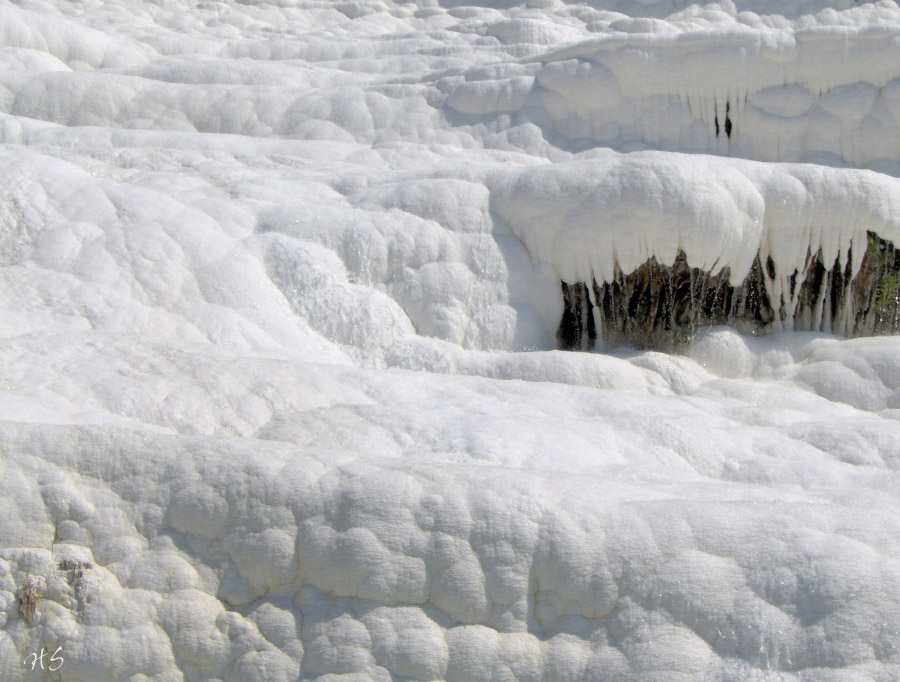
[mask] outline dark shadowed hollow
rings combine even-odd
[[[891,243],[870,232],[857,276],[852,276],[855,254],[850,251],[845,266],[837,259],[829,265],[823,262],[821,249],[815,254],[807,252],[805,269],[789,274],[787,290],[773,301],[773,283],[779,275],[770,256],[763,264],[758,254],[748,275],[738,287],[730,283],[728,268],[714,274],[689,266],[687,255],[680,250],[672,266],[662,265],[653,257],[628,275],[617,268],[612,282],[561,283],[565,307],[556,336],[561,350],[591,350],[599,337],[607,344],[621,344],[643,349],[671,349],[689,343],[696,328],[726,324],[753,336],[777,329],[828,332],[851,337],[897,333],[900,329],[900,251]]]

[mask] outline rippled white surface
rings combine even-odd
[[[552,351],[562,307],[559,277],[602,271],[612,248],[628,264],[690,243],[697,263],[736,268],[762,248],[787,269],[815,245],[838,258],[873,224],[889,239],[899,234],[900,11],[895,3],[596,2],[589,6],[550,2],[419,5],[364,3],[1,2],[0,18],[0,677],[15,681],[45,679],[22,662],[31,652],[62,650],[65,682],[494,680],[892,682],[900,668],[900,338],[845,340],[809,332],[748,339],[724,328],[699,332],[688,356],[621,350],[587,354]]]

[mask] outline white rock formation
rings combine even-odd
[[[887,239],[900,238],[899,10],[896,2],[654,2],[530,3],[248,2],[0,0],[0,678],[14,682],[526,681],[891,681],[900,678],[900,341],[895,337],[846,340],[807,332],[750,339],[722,327],[700,333],[687,356],[648,352],[564,353],[553,350],[562,309],[560,280],[595,277],[685,250],[694,263],[738,277],[760,249],[785,273],[816,247],[839,258],[873,229]],[[63,658],[53,671],[30,663],[43,650]]]

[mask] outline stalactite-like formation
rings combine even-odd
[[[771,257],[762,262],[759,255],[740,287],[729,283],[727,269],[715,275],[689,266],[686,253],[680,251],[672,266],[661,265],[654,257],[627,275],[617,268],[612,282],[562,283],[565,308],[557,336],[561,349],[590,349],[599,335],[606,343],[663,349],[688,344],[695,330],[704,326],[729,325],[744,333],[755,335],[778,329],[822,331],[851,336],[900,333],[900,250],[871,232],[858,274],[852,277],[853,252],[849,253],[845,262],[824,263],[821,252],[807,254],[805,269],[789,274],[786,287],[775,287],[780,276]]]

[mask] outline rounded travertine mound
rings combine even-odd
[[[647,148],[719,154],[769,161],[827,160],[860,166],[896,169],[900,156],[900,30],[895,23],[869,27],[845,24],[769,27],[726,22],[700,28],[689,22],[669,24],[670,30],[664,32],[649,24],[632,33],[614,32],[542,55],[543,68],[536,73],[536,98],[555,131],[568,140],[623,149]]]
[[[686,252],[692,266],[716,274],[727,268],[731,284],[738,284],[749,274],[758,253],[763,262],[772,257],[776,272],[785,277],[805,266],[808,253],[817,254],[821,248],[823,263],[846,262],[852,246],[864,252],[869,231],[889,241],[900,241],[900,181],[869,171],[842,170],[804,164],[769,164],[704,156],[647,152],[624,154],[598,152],[583,160],[543,165],[509,172],[494,184],[491,207],[521,241],[535,260],[553,265],[563,281],[611,281],[616,268],[627,274],[652,257],[664,265],[673,265],[680,250]],[[852,274],[857,274],[862,260],[855,261]]]
[[[736,323],[748,330],[787,329],[827,331],[853,336],[898,330],[898,260],[891,242],[900,239],[900,182],[872,172],[829,169],[810,165],[766,164],[709,157],[644,152],[625,155],[606,153],[587,160],[517,170],[496,183],[491,206],[534,258],[555,268],[563,282],[564,309],[559,335],[562,348],[589,347],[598,332],[607,341],[654,347],[687,340],[696,325]]]
[[[385,680],[582,679],[652,679],[660,667],[668,675],[728,680],[755,669],[763,679],[803,679],[807,669],[834,668],[871,674],[894,673],[900,581],[889,495],[880,492],[865,514],[850,499],[832,507],[800,485],[772,500],[757,482],[778,470],[792,480],[825,477],[809,442],[838,458],[848,456],[837,441],[781,426],[778,437],[802,443],[803,474],[769,441],[771,461],[762,470],[747,448],[725,447],[719,465],[731,481],[693,482],[695,499],[634,472],[601,500],[586,488],[584,474],[518,471],[421,461],[411,469],[398,458],[362,460],[279,443],[220,439],[215,445],[196,438],[83,428],[5,424],[1,452],[44,450],[14,464],[3,490],[19,501],[4,527],[0,566],[0,647],[7,654],[59,647],[68,679],[217,679],[247,682],[296,679],[328,681],[338,674]],[[855,464],[879,471],[886,463],[858,459],[878,441],[875,426],[861,432]],[[17,665],[6,677],[17,682],[32,678]],[[12,548],[14,535],[29,546]]]

